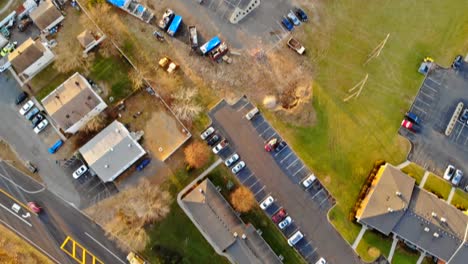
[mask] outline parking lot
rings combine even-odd
[[[261,114],[257,114],[250,122],[245,118],[245,114],[255,107],[246,98],[242,98],[232,106],[222,101],[209,112],[213,127],[217,130],[217,133],[228,140],[229,145],[219,153],[224,160],[235,152],[239,154],[241,160],[246,163],[246,167],[236,175],[239,181],[253,192],[258,202],[262,201],[270,195],[275,198],[275,202],[264,211],[270,217],[283,207],[293,219],[293,223],[282,231],[286,239],[299,230],[306,236],[294,246],[302,256],[310,263],[315,263],[320,257],[324,257],[329,263],[360,263],[351,248],[339,235],[329,223],[327,219],[327,212],[334,205],[334,200],[318,180],[306,190],[300,183],[313,173],[297,156],[288,145],[280,151],[265,152],[264,146],[270,139],[275,137],[280,139],[280,135],[276,131]]]
[[[444,134],[447,126],[458,103],[463,102],[466,108],[468,105],[468,66],[465,62],[458,71],[451,68],[446,69],[438,66],[430,72],[424,81],[410,109],[410,111],[419,116],[421,120],[421,131],[417,133],[411,132],[403,128],[399,128],[399,133],[409,139],[412,143],[412,148],[408,156],[408,159],[441,176],[442,176],[449,163],[460,169],[467,175],[468,171],[468,147],[468,131],[467,122],[464,123],[458,118],[452,133],[448,137]],[[465,187],[468,182],[465,177],[461,182],[460,187]]]
[[[294,6],[292,2],[288,0],[278,0],[262,1],[259,7],[258,7],[237,24],[230,24],[229,19],[231,14],[236,7],[244,8],[250,1],[248,0],[207,0],[201,5],[196,1],[170,1],[167,6],[173,9],[177,13],[181,14],[186,24],[197,25],[200,35],[208,39],[219,34],[233,49],[249,49],[253,50],[260,49],[268,50],[268,49],[287,37],[289,33],[281,24],[281,18],[287,14]],[[211,20],[211,24],[206,22]]]

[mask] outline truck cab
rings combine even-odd
[[[127,260],[128,260],[130,264],[150,264],[144,260],[139,256],[134,253],[135,252],[130,252],[127,256]]]

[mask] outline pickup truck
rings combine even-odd
[[[172,21],[175,15],[173,11],[171,9],[167,9],[164,13],[160,21],[159,21],[158,25],[162,30],[166,30]]]
[[[189,41],[192,48],[192,49],[196,49],[198,46],[198,39],[197,30],[195,26],[188,26],[189,34]]]
[[[173,73],[178,67],[178,65],[172,61],[172,60],[167,57],[163,57],[163,58],[159,60],[159,66],[169,73]]]
[[[303,55],[305,51],[305,48],[295,39],[291,37],[288,41],[287,43],[288,47],[289,47],[297,52],[298,54]]]

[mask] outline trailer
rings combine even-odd
[[[226,43],[224,42],[222,42],[217,48],[210,52],[210,56],[213,61],[217,61],[223,57],[228,51],[228,47]]]
[[[209,52],[216,48],[217,46],[221,44],[221,41],[218,36],[216,36],[210,40],[200,47],[200,51],[201,51],[203,55],[205,55]]]
[[[182,17],[179,15],[175,15],[167,31],[168,34],[173,37],[176,33],[178,31],[179,27],[182,22]]]
[[[295,39],[291,37],[288,41],[287,44],[291,49],[295,50],[298,54],[303,55],[305,51],[305,49],[300,43],[300,42]]]
[[[195,26],[188,26],[189,34],[189,41],[192,48],[192,49],[196,49],[198,46],[198,41],[197,30]]]

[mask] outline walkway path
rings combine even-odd
[[[430,173],[429,171],[425,171],[425,173],[419,185],[420,188],[423,188],[426,181]]]
[[[407,160],[402,163],[396,166],[396,168],[400,169],[400,170],[405,167],[411,164],[411,161]]]
[[[0,10],[0,14],[1,14],[7,10],[13,2],[15,0],[9,0],[9,2],[1,9]]]
[[[452,187],[451,191],[447,199],[447,203],[449,204],[451,203],[451,199],[452,200],[456,190],[456,187]]]
[[[352,246],[353,250],[356,250],[357,246],[358,246],[360,241],[368,228],[366,225],[362,225],[362,227],[359,234],[358,235],[354,242]]]
[[[393,240],[390,251],[388,257],[388,262],[391,263],[392,263],[392,259],[398,242],[398,238],[394,235]]]

